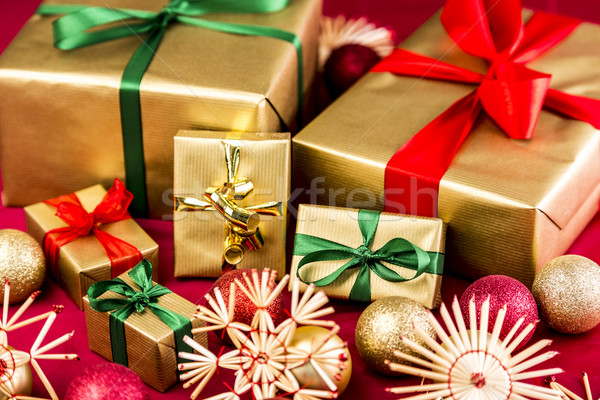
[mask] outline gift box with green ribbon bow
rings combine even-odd
[[[289,130],[315,72],[321,0],[144,0],[81,0],[80,4],[64,4],[59,0],[49,0],[43,4],[5,51],[0,60],[0,133],[4,199],[6,205],[23,206],[98,183],[108,185],[115,176],[123,179],[134,196],[131,209],[133,215],[160,218],[172,212],[173,162],[173,137],[179,129],[203,129],[274,132]]]
[[[152,265],[146,260],[142,260],[138,265],[114,279],[98,282],[91,286],[84,300],[84,306],[90,349],[109,360],[129,367],[140,376],[143,381],[157,390],[164,391],[178,381],[178,353],[194,351],[182,340],[186,334],[204,346],[208,346],[206,333],[197,333],[192,336],[191,329],[203,326],[204,322],[193,318],[197,306],[167,289],[152,281]]]
[[[389,296],[402,296],[410,298],[430,308],[438,307],[441,300],[441,285],[444,261],[445,225],[440,219],[410,216],[366,210],[309,205],[299,205],[298,217],[291,271],[292,278],[303,282],[302,287],[306,289],[306,284],[313,283],[331,297],[366,302]]]

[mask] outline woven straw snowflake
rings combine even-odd
[[[195,400],[219,367],[235,371],[235,384],[231,391],[214,396],[205,400],[239,400],[239,395],[249,392],[258,400],[270,398],[280,395],[290,396],[295,400],[337,399],[337,388],[331,377],[340,378],[340,372],[345,369],[348,352],[346,344],[329,340],[340,330],[334,321],[317,319],[334,312],[333,307],[321,308],[328,303],[327,295],[320,291],[316,292],[312,284],[300,298],[298,280],[293,283],[290,317],[276,327],[267,309],[284,288],[289,280],[287,274],[273,290],[275,272],[264,269],[260,279],[256,269],[244,275],[245,285],[237,279],[230,285],[229,304],[225,304],[221,292],[215,287],[214,296],[205,295],[211,309],[199,305],[196,317],[208,322],[206,327],[193,329],[192,333],[224,329],[237,349],[218,356],[188,337],[184,339],[198,354],[180,353],[179,356],[192,362],[179,364],[179,369],[186,372],[180,376],[185,388],[200,382],[190,397]],[[322,341],[315,343],[309,351],[289,346],[299,325],[328,327],[331,331]],[[258,308],[250,325],[232,321],[234,313],[235,290],[241,290]],[[302,387],[291,370],[309,363],[327,386],[329,390],[319,390]]]
[[[488,332],[489,308],[489,298],[482,304],[479,330],[476,324],[476,309],[474,299],[469,303],[470,329],[467,329],[456,297],[452,306],[456,324],[452,320],[446,307],[442,304],[440,311],[448,332],[448,334],[429,311],[428,318],[442,342],[441,344],[432,339],[415,325],[415,332],[423,339],[430,349],[424,347],[406,338],[402,338],[402,342],[426,358],[426,360],[397,351],[393,353],[400,358],[425,368],[421,368],[392,363],[388,363],[391,370],[433,380],[431,384],[391,388],[385,389],[393,393],[403,393],[426,392],[402,400],[464,399],[481,400],[524,400],[528,398],[543,400],[561,400],[560,394],[555,390],[522,382],[526,379],[541,377],[564,372],[559,368],[527,371],[531,368],[555,356],[557,352],[549,351],[531,358],[536,353],[550,344],[552,340],[541,340],[515,355],[510,355],[523,340],[535,328],[535,323],[529,324],[515,337],[517,331],[523,323],[524,318],[519,319],[501,342],[499,338],[506,312],[506,305],[499,310],[491,335]]]
[[[64,335],[41,347],[41,345],[57,316],[63,310],[63,306],[54,306],[52,311],[30,318],[21,322],[16,322],[29,307],[40,293],[39,291],[34,292],[20,307],[10,319],[8,319],[10,283],[6,278],[5,283],[4,299],[2,317],[0,321],[0,394],[8,399],[29,400],[48,400],[16,393],[17,389],[14,384],[13,377],[17,368],[29,363],[40,379],[50,396],[51,400],[60,400],[50,382],[42,370],[37,360],[43,359],[54,360],[79,360],[78,354],[48,354],[49,351],[71,339],[73,332]],[[42,320],[46,321],[28,352],[13,349],[8,346],[8,333]]]

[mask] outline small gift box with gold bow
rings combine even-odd
[[[203,346],[207,346],[207,337],[205,332],[194,332],[195,328],[203,327],[205,323],[199,319],[193,318],[196,306],[168,289],[152,281],[152,264],[147,260],[142,260],[138,265],[114,279],[95,283],[88,289],[88,295],[83,298],[90,349],[108,360],[127,366],[139,375],[141,379],[156,390],[164,391],[178,381],[178,371],[177,366],[179,352],[193,353],[192,348],[184,342],[184,336],[192,337]]]
[[[43,247],[49,272],[68,293],[81,309],[83,308],[82,298],[94,282],[114,278],[135,265],[144,258],[150,260],[154,265],[158,265],[158,245],[128,214],[127,209],[132,197],[120,180],[115,179],[114,184],[107,192],[100,184],[63,196],[25,207],[27,230]]]
[[[284,276],[285,270],[286,209],[290,190],[290,133],[250,133],[198,131],[181,131],[175,136],[174,217],[174,276],[217,277],[230,268],[269,268],[278,272],[279,276]]]
[[[292,278],[302,281],[301,288],[305,289],[307,284],[313,283],[331,297],[366,302],[389,296],[402,296],[410,298],[429,308],[437,308],[441,301],[441,285],[444,261],[445,225],[440,219],[410,216],[374,211],[300,204],[299,209],[291,271]]]
[[[552,14],[522,10],[520,1],[447,0],[442,12],[435,15],[300,133],[294,137],[295,187],[310,188],[313,182],[319,182],[317,203],[350,207],[360,202],[360,207],[410,214],[439,217],[448,224],[446,269],[473,278],[494,274],[510,275],[530,287],[537,271],[551,259],[565,252],[597,212],[600,201],[600,59],[600,26]]]

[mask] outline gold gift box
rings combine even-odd
[[[237,177],[251,180],[255,191],[244,199],[236,202],[239,206],[246,207],[271,202],[278,202],[282,215],[260,215],[259,229],[265,244],[255,251],[248,251],[236,268],[257,269],[269,268],[278,272],[279,278],[285,274],[286,252],[287,201],[290,195],[291,155],[290,133],[258,133],[191,131],[181,131],[175,136],[174,185],[175,197],[202,200],[208,187],[218,187],[227,181],[227,168],[223,141],[230,140],[240,144],[239,166]],[[193,210],[184,206],[181,211],[174,210],[174,275],[178,277],[218,277],[222,275],[224,242],[227,235],[223,216],[216,210]]]
[[[597,211],[600,198],[600,134],[591,125],[542,110],[533,140],[509,140],[487,116],[483,118],[464,143],[440,183],[438,216],[448,224],[446,265],[450,271],[473,278],[493,274],[507,274],[530,286],[536,272],[549,260],[564,253]],[[383,209],[384,173],[387,162],[406,141],[460,98],[472,91],[473,86],[441,81],[399,76],[388,73],[369,73],[293,139],[294,174],[295,186],[310,189],[312,184],[318,203],[351,207]],[[597,50],[600,37],[600,26],[583,22],[568,38],[538,59],[528,64],[531,69],[552,74],[551,87],[571,94],[600,98],[600,54]],[[440,22],[438,12],[402,44],[402,48],[485,74],[486,66],[482,60],[462,52],[447,35]]]
[[[53,48],[51,23],[57,18],[34,15],[3,53],[0,62],[0,157],[2,161],[3,202],[8,206],[24,206],[99,183],[108,186],[115,177],[124,178],[124,165],[119,104],[119,85],[125,66],[140,43],[140,38],[133,36],[70,51]],[[173,164],[173,137],[179,129],[201,129],[274,132],[287,131],[295,116],[297,108],[297,59],[294,47],[289,42],[265,37],[249,37],[212,31],[173,23],[168,28],[155,57],[144,76],[140,88],[149,217],[160,218],[172,212]],[[271,26],[295,33],[302,40],[305,92],[315,74],[321,0],[292,0],[286,9],[272,14],[211,14],[202,18],[218,21]],[[94,6],[159,10],[166,4],[167,0],[82,0],[77,2]]]
[[[174,332],[151,311],[146,308],[141,313],[134,311],[124,323],[127,348],[128,367],[138,374],[143,381],[155,389],[162,392],[178,382],[177,357]],[[100,312],[93,310],[90,306],[87,294],[83,299],[88,336],[89,348],[109,361],[113,361],[109,326],[110,312]],[[192,329],[206,325],[202,320],[193,318],[197,306],[175,293],[169,293],[159,297],[156,304],[185,317],[191,319]],[[208,342],[206,332],[193,334],[195,341],[207,348]],[[137,284],[129,277],[128,271],[118,277],[133,288],[138,288]],[[119,298],[124,296],[111,292],[106,292],[98,299],[111,298]]]
[[[363,238],[358,222],[358,209],[299,204],[296,233],[319,237],[356,249],[363,244]],[[407,240],[425,251],[439,253],[443,256],[445,248],[445,237],[446,227],[442,220],[436,218],[418,217],[382,212],[370,249],[374,251],[380,248],[390,240],[399,237]],[[390,296],[401,296],[410,298],[429,308],[437,308],[441,302],[441,293],[442,275],[427,272],[414,279],[403,282],[387,282],[370,271],[371,301]],[[345,272],[330,285],[320,287],[330,298],[348,299],[350,292],[361,268],[354,268]],[[323,261],[307,264],[302,268],[301,275],[305,281],[315,281],[332,273],[349,260]],[[383,262],[383,264],[406,279],[415,275],[415,270]],[[304,256],[294,255],[292,259],[290,288],[297,275],[298,265]],[[301,282],[300,287],[303,292],[308,286]]]
[[[112,278],[110,260],[101,244],[93,234],[85,237],[78,238],[60,248],[59,255],[58,277],[54,277],[76,303],[80,309],[84,309],[82,297],[86,295],[90,286],[97,281],[108,280]],[[101,229],[118,238],[136,247],[142,254],[143,258],[148,259],[155,267],[153,271],[154,277],[158,276],[158,245],[132,218],[102,225]],[[65,222],[56,216],[56,208],[42,202],[25,207],[26,224],[28,233],[41,244],[46,233],[51,230],[68,226]],[[85,210],[91,213],[102,199],[106,191],[100,184],[75,192]],[[51,259],[47,258],[47,263],[52,263]]]

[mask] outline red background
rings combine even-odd
[[[65,293],[51,280],[47,279],[42,288],[43,292],[24,317],[48,311],[52,304],[64,304],[65,308],[48,335],[45,343],[70,331],[75,331],[75,337],[57,350],[66,353],[77,352],[82,361],[41,361],[42,367],[58,394],[62,398],[71,379],[85,366],[103,362],[102,358],[91,352],[87,346],[87,335],[84,316]],[[554,342],[551,348],[560,352],[559,356],[545,363],[544,367],[561,366],[566,372],[558,377],[559,381],[583,397],[584,391],[581,382],[581,372],[585,370],[590,376],[594,399],[600,397],[600,326],[582,335],[570,336],[557,333],[540,323],[531,342],[544,338],[552,338]],[[397,43],[405,38],[417,27],[443,5],[443,0],[381,0],[377,1],[361,0],[325,0],[324,13],[328,15],[344,14],[351,17],[367,16],[372,20],[395,30]],[[354,329],[358,318],[364,307],[345,302],[333,301],[333,305],[336,309],[335,319],[341,327],[340,336],[348,342],[354,364],[352,381],[341,399],[370,398],[376,396],[382,399],[391,399],[399,397],[385,392],[384,387],[419,383],[410,378],[392,378],[379,375],[367,369],[357,353],[354,343]],[[212,279],[176,279],[172,276],[173,262],[172,223],[167,221],[147,220],[138,220],[141,226],[160,244],[160,283],[197,304],[213,283]],[[0,53],[5,48],[37,6],[40,0],[0,0]],[[600,24],[600,8],[594,0],[529,0],[524,2],[524,6],[569,15]],[[600,263],[600,215],[599,213],[567,253],[584,255]],[[0,207],[0,229],[11,228],[25,230],[24,214],[22,209]],[[28,350],[42,326],[41,322],[29,328],[22,329],[20,334],[9,336],[10,344],[21,350]],[[443,293],[444,300],[448,304],[454,295],[460,295],[471,282],[448,275],[444,278]],[[186,398],[192,393],[177,385],[162,395],[149,388],[150,399],[166,399]],[[216,394],[226,390],[216,376],[203,395]],[[34,387],[34,396],[48,397],[37,378]],[[211,349],[218,352],[220,343],[211,336]]]

